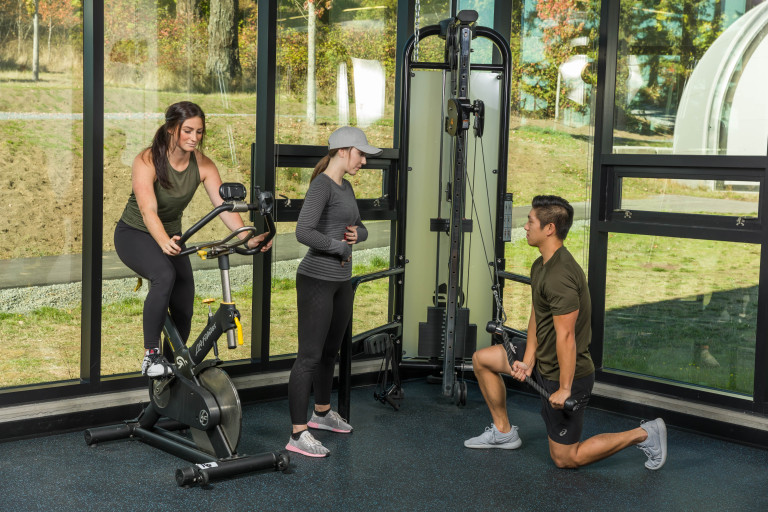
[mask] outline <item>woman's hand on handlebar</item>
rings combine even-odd
[[[164,254],[171,256],[176,256],[181,252],[181,248],[177,243],[181,238],[178,234],[168,239],[165,243],[160,246]]]
[[[253,248],[260,244],[264,240],[268,234],[268,232],[266,232],[255,236],[248,240],[247,245],[249,248]],[[265,252],[269,250],[272,246],[273,240],[269,240],[262,248],[261,246],[261,252]]]

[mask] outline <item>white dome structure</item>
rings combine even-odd
[[[674,134],[673,150],[675,154],[763,155],[768,153],[768,49],[768,3],[762,3],[747,12],[723,32],[699,61],[685,86],[677,112]]]

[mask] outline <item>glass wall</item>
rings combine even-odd
[[[618,153],[765,155],[768,136],[768,100],[762,92],[768,75],[765,63],[768,59],[768,4],[746,0],[706,0],[660,1],[641,0],[621,3],[618,69],[616,88],[614,151]]]
[[[131,192],[131,168],[134,158],[151,144],[155,132],[164,123],[164,111],[169,105],[181,101],[191,101],[200,105],[206,115],[206,133],[202,150],[216,165],[223,181],[243,183],[250,191],[250,148],[254,138],[256,103],[256,44],[257,10],[255,1],[240,0],[238,10],[212,16],[203,3],[178,1],[172,4],[155,0],[116,0],[105,4],[104,101],[104,183],[103,252],[102,375],[138,371],[143,356],[142,313],[148,282],[136,291],[136,276],[118,258],[114,250],[113,233]],[[216,261],[203,261],[191,254],[196,284],[196,302],[191,337],[195,338],[206,324],[208,308],[201,301],[206,298],[221,300],[221,281]],[[235,302],[239,304],[244,332],[250,332],[251,274],[251,259],[232,257],[230,274]],[[184,214],[183,229],[188,228],[213,208],[208,196],[201,186]],[[229,232],[222,222],[214,221],[191,240],[203,241],[223,238]],[[251,347],[247,345],[236,350],[221,350],[221,359],[250,358]]]
[[[621,1],[620,6],[612,155],[603,170],[612,178],[606,181],[605,197],[618,200],[609,216],[610,229],[624,233],[607,232],[604,326],[602,361],[605,369],[680,385],[704,388],[763,400],[755,387],[758,332],[757,316],[761,247],[754,242],[759,218],[764,163],[744,156],[765,156],[768,145],[768,101],[761,92],[768,77],[764,63],[768,60],[768,3],[739,0],[688,0],[677,2]],[[707,160],[677,155],[718,155]],[[734,241],[699,240],[695,236]],[[637,211],[653,215],[631,215]]]
[[[81,259],[83,195],[83,18],[79,7],[69,2],[38,3],[0,2],[0,103],[0,202],[2,206],[0,234],[0,338],[4,340],[0,364],[0,387],[76,379],[80,376]]]
[[[297,347],[296,335],[298,328],[296,309],[295,277],[298,266],[308,248],[298,243],[295,237],[295,222],[278,222],[278,236],[273,246],[270,333],[270,353],[274,356],[296,353]],[[389,268],[391,221],[364,221],[370,236],[365,242],[354,246],[354,257],[353,276],[371,273]],[[353,325],[354,335],[390,321],[387,315],[388,280],[379,280],[361,285],[355,299],[355,321]],[[276,171],[278,206],[289,207],[293,199],[303,199],[309,186],[313,169],[278,167]],[[381,169],[362,169],[354,176],[347,176],[358,200],[385,201],[385,171]]]
[[[565,244],[586,272],[587,268],[593,138],[594,132],[593,113],[600,2],[590,1],[569,2],[565,9],[560,9],[556,3],[531,0],[513,2],[510,43],[513,61],[507,189],[514,197],[512,241],[506,246],[506,271],[529,276],[531,263],[540,255],[537,250],[527,245],[523,229],[533,196],[541,194],[553,194],[566,198],[575,208],[575,222]],[[509,281],[504,287],[504,301],[510,327],[526,332],[530,311],[530,287]]]
[[[331,2],[298,2],[291,0],[279,0],[278,31],[276,122],[276,143],[327,146],[328,137],[338,126],[349,125],[358,126],[366,131],[370,143],[379,147],[393,147],[394,91],[397,2],[375,2],[367,0],[335,0]]]
[[[752,395],[755,363],[758,282],[760,245],[615,233],[610,235],[606,285],[605,332],[603,357],[604,367],[689,384],[724,390],[747,395]]]
[[[477,26],[494,28],[494,10],[495,8],[493,0],[459,0],[457,8],[459,12],[463,10],[475,10],[478,14]],[[471,63],[478,64],[491,64],[493,61],[493,45],[490,40],[482,38],[473,40],[472,49]]]
[[[366,0],[335,0],[331,2],[299,2],[280,0],[278,4],[275,143],[327,147],[329,135],[339,126],[350,125],[363,129],[372,145],[383,148],[393,148],[397,9],[397,3]],[[294,354],[297,348],[297,329],[295,279],[296,269],[307,248],[297,243],[294,236],[295,222],[279,222],[278,230],[283,236],[276,241],[272,289],[272,311],[270,333],[271,355]],[[369,239],[355,248],[353,276],[389,268],[389,222],[364,221],[369,233]],[[362,284],[355,298],[355,318],[365,319],[354,324],[354,334],[387,322],[387,281]],[[290,207],[290,201],[303,198],[309,186],[313,168],[283,167],[276,168],[276,195],[280,206]],[[348,177],[357,199],[384,199],[384,172],[379,169],[363,169],[354,177]],[[372,314],[369,310],[383,307],[384,314]]]
[[[274,357],[295,354],[298,349],[298,320],[296,302],[296,271],[302,258],[282,259],[274,263],[272,271],[273,275],[271,293],[270,338],[270,355]],[[381,279],[361,284],[356,291],[353,309],[353,336],[385,324],[389,322],[388,307],[389,279]],[[384,245],[383,234],[388,232],[389,221],[383,222],[364,222],[370,233],[370,239],[355,248],[354,257],[353,276],[368,274],[389,268],[390,248],[388,244]],[[307,250],[303,247],[298,247],[302,256]]]

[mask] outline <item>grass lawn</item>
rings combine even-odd
[[[753,390],[754,360],[760,249],[759,245],[613,233],[609,235],[603,363],[605,368],[751,395]],[[509,281],[504,288],[505,309],[509,317],[506,325],[523,331],[527,330],[531,299],[529,286]],[[540,255],[518,233],[519,239],[507,245],[506,258],[515,262],[512,272],[528,276],[531,263]],[[569,235],[566,245],[583,267],[583,237]],[[716,360],[717,366],[707,365],[701,354],[704,346]]]
[[[0,313],[0,331],[4,339],[13,340],[0,363],[0,387],[78,379],[80,374],[80,307],[64,310],[45,307],[27,315]],[[139,299],[129,299],[102,307],[102,375],[112,375],[138,371],[143,357],[142,326],[143,301]],[[272,287],[272,304],[270,350],[272,355],[293,354],[297,349],[296,295],[294,279],[274,279]],[[389,281],[384,279],[362,284],[356,293],[353,334],[358,334],[388,322],[386,295]],[[245,344],[234,350],[227,349],[224,335],[219,341],[219,356],[224,361],[250,358],[249,333],[252,327],[250,321],[251,289],[233,290],[233,298],[241,313],[241,322],[245,336]],[[201,302],[206,297],[196,296],[191,337],[196,337],[202,330],[207,320],[208,307]],[[368,265],[355,265],[353,275],[366,274],[388,268],[388,262],[381,258],[375,258]]]

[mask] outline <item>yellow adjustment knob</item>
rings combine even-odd
[[[240,321],[238,317],[235,317],[234,319],[236,326],[238,342],[238,345],[244,345],[242,326]]]
[[[207,253],[208,252],[204,250],[201,250],[197,251],[198,256],[203,260],[206,260]]]
[[[207,298],[201,301],[203,302],[201,303],[209,305],[215,302],[217,300],[213,298]]]

